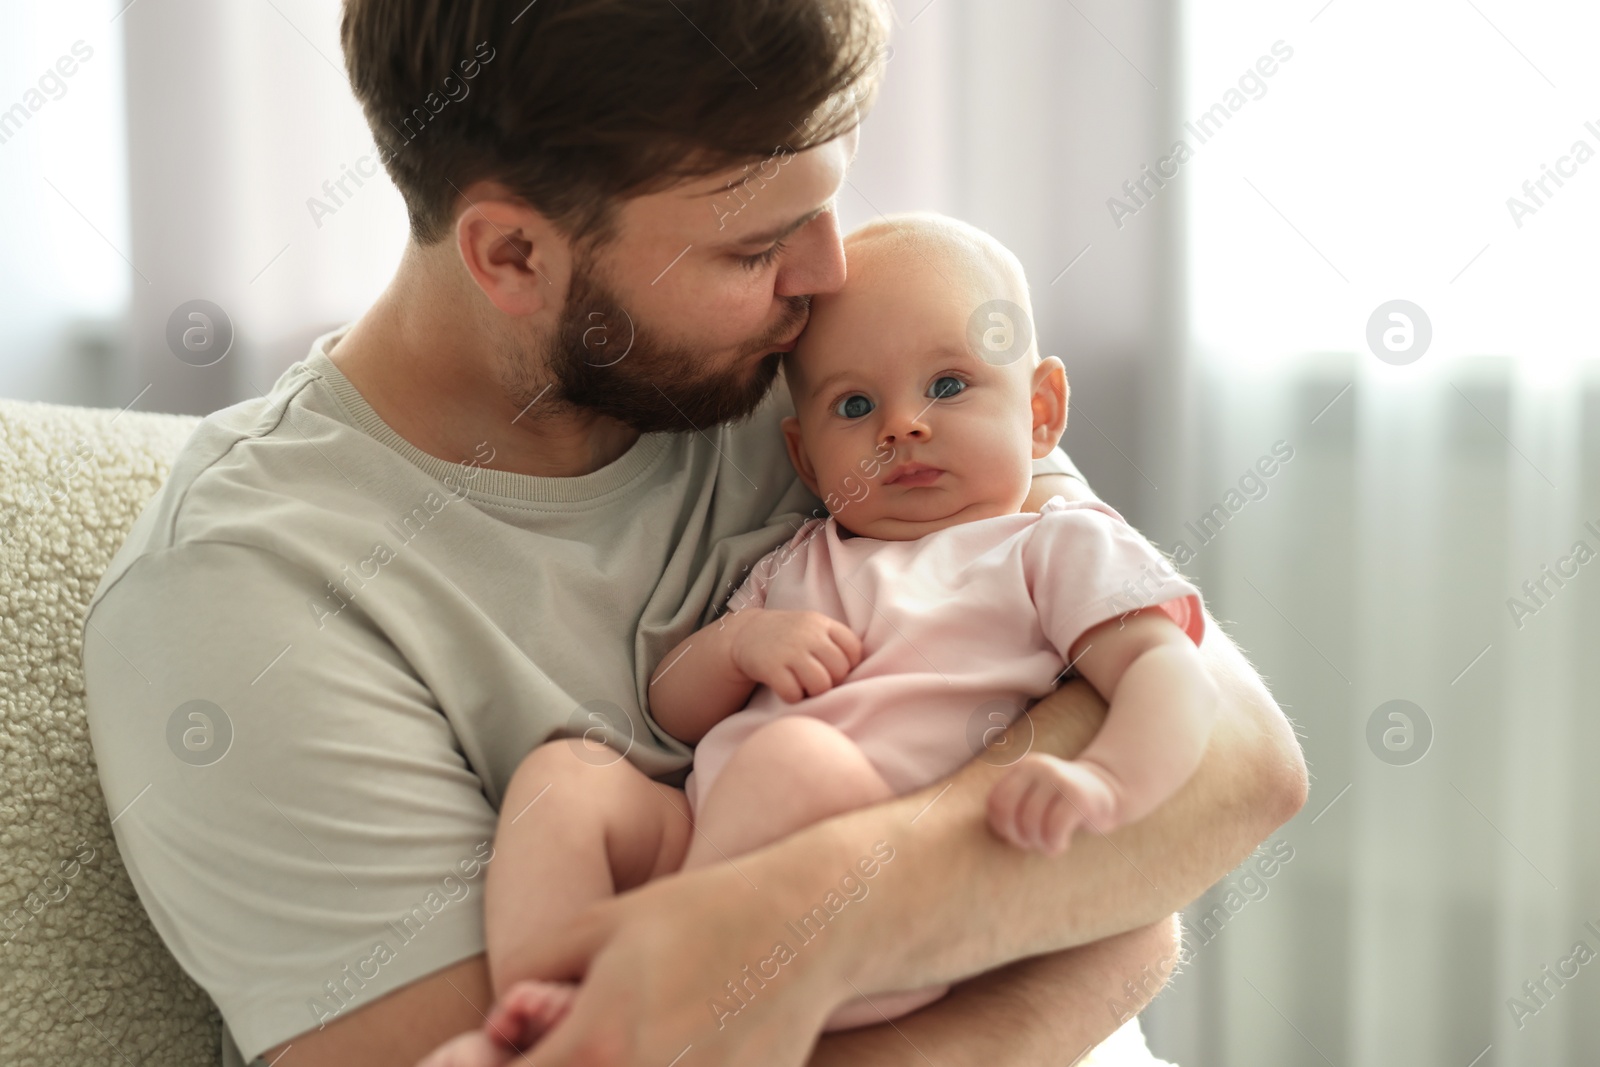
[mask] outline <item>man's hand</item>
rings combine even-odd
[[[692,1048],[693,1062],[704,1067],[797,1067],[804,1063],[830,1010],[850,997],[852,990],[834,963],[831,932],[822,927],[810,943],[793,923],[805,921],[813,905],[822,905],[795,892],[798,881],[784,875],[770,848],[720,865],[670,876],[590,907],[573,922],[565,934],[537,951],[528,968],[543,979],[582,981],[568,1015],[518,1063],[533,1067],[599,1066],[662,1067]],[[860,871],[840,870],[832,881],[851,875],[860,880]]]
[[[670,876],[590,907],[573,921],[562,938],[540,947],[529,969],[542,978],[583,983],[566,1017],[526,1053],[483,1057],[484,1043],[464,1032],[482,1029],[492,1001],[484,958],[479,956],[409,985],[321,1030],[311,1032],[263,1054],[276,1067],[382,1067],[414,1064],[447,1041],[461,1063],[510,1063],[526,1067],[664,1067],[688,1049],[699,1067],[799,1067],[806,1062],[829,1012],[852,994],[832,962],[836,955],[828,930],[806,944],[786,924],[803,919],[814,903],[793,893],[798,880],[773,870],[766,850],[722,864]],[[861,1067],[887,1067],[900,1061],[873,1057],[857,1061]],[[772,959],[779,940],[792,947],[785,963]]]

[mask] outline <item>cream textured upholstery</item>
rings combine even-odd
[[[148,922],[112,840],[110,820],[96,774],[85,716],[81,648],[84,609],[110,561],[197,419],[0,400],[0,1065],[23,1067],[148,1064],[169,1067],[216,1067],[221,1020],[205,994],[183,973]]]

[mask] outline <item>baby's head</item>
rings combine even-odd
[[[919,213],[876,220],[846,238],[847,281],[839,292],[813,297],[809,326],[783,364],[798,417],[783,420],[790,457],[801,477],[842,525],[858,535],[887,540],[911,540],[951,525],[1020,512],[1030,488],[1032,460],[1053,450],[1066,424],[1067,388],[1061,360],[1037,355],[1026,279],[1017,258],[991,236],[969,225],[943,216]]]

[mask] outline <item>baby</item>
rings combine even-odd
[[[1030,490],[1031,461],[1053,450],[1066,423],[1066,381],[1060,360],[1040,357],[1002,315],[986,335],[991,307],[1028,313],[1027,285],[1017,259],[984,232],[943,217],[913,214],[869,224],[847,239],[848,282],[840,292],[814,298],[810,323],[784,369],[797,414],[782,424],[794,468],[832,514],[803,525],[789,542],[756,565],[721,617],[664,656],[651,679],[650,710],[661,727],[697,748],[686,791],[695,826],[680,865],[688,869],[737,857],[819,820],[931,784],[973,758],[1029,702],[1050,693],[1070,664],[1104,696],[1111,709],[1099,734],[1075,761],[1030,752],[1019,759],[988,798],[992,832],[1018,847],[1059,855],[1079,828],[1102,834],[1148,815],[1185,782],[1200,761],[1212,723],[1216,693],[1197,652],[1204,621],[1198,594],[1107,505],[1053,498],[1039,515],[1021,510]],[[618,869],[664,873],[676,866],[659,836],[634,832],[629,857],[601,847],[540,866],[552,884],[516,885],[516,905],[497,906],[495,883],[516,861],[498,837],[486,919],[491,970],[501,945],[557,928],[585,904],[554,880],[619,890]],[[488,1023],[503,1045],[523,1046],[560,1018],[574,990],[554,983],[520,982],[509,988]],[[862,1025],[907,1012],[943,995],[943,987],[847,1002],[828,1021],[829,1030]],[[529,901],[563,900],[570,911],[529,916]],[[643,810],[628,825],[656,825]],[[610,868],[575,875],[584,862]]]

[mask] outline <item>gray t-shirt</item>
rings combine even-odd
[[[91,735],[120,853],[156,928],[181,965],[216,1001],[225,1019],[225,1062],[237,1063],[434,971],[485,950],[481,894],[502,793],[524,755],[552,737],[602,734],[646,774],[680,782],[692,750],[660,729],[645,712],[648,677],[661,656],[717,614],[750,567],[822,508],[790,468],[778,422],[793,409],[782,379],[752,418],[691,434],[645,434],[617,461],[579,478],[543,478],[496,471],[488,443],[450,463],[418,451],[384,423],[326,355],[339,334],[326,335],[266,395],[212,414],[196,430],[102,579],[87,616],[83,654]],[[1077,473],[1059,450],[1034,469]]]

